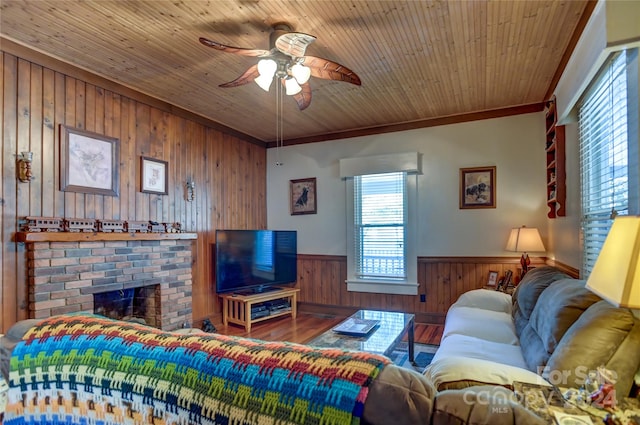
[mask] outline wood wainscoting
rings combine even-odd
[[[393,311],[402,311],[416,314],[416,322],[443,324],[447,310],[463,292],[484,287],[487,282],[489,271],[497,271],[500,278],[507,270],[511,270],[515,277],[519,275],[520,257],[418,257],[418,269],[419,295],[415,296],[349,292],[345,282],[347,275],[347,256],[310,255],[298,254],[298,279],[297,286],[300,290],[299,303],[299,311],[307,312],[333,314],[346,316],[359,309],[381,309]],[[548,261],[542,257],[532,257],[532,267],[543,265]],[[575,277],[577,271],[564,265],[564,271]],[[420,300],[424,294],[424,303]]]

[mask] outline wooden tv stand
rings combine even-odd
[[[247,332],[252,328],[250,324],[289,314],[295,319],[297,316],[297,293],[301,290],[297,288],[277,288],[279,289],[261,293],[248,295],[234,294],[233,293],[220,295],[223,302],[223,323],[225,326],[229,323],[244,325]],[[269,301],[277,300],[280,299],[286,299],[290,305],[290,309],[274,312],[264,316],[251,319],[251,309],[253,305],[260,304]]]

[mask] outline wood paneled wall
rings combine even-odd
[[[220,304],[212,284],[211,250],[217,228],[266,228],[266,148],[254,140],[243,141],[233,130],[226,131],[216,124],[101,78],[35,53],[16,54],[15,49],[11,52],[0,51],[0,108],[2,147],[0,154],[0,207],[2,214],[0,225],[0,263],[2,270],[0,281],[0,332],[27,316],[28,291],[25,245],[14,241],[20,218],[27,215],[180,222],[185,230],[199,234],[193,250],[193,317],[196,324],[206,317],[220,322]],[[419,297],[348,292],[346,288],[346,256],[302,255],[298,258],[300,302],[317,310],[373,308],[412,312],[423,322],[438,322],[461,293],[484,286],[490,269],[502,275],[508,268],[516,273],[519,258],[418,258],[419,294],[425,294],[425,303]],[[59,124],[69,125],[120,139],[120,192],[118,197],[59,191]],[[163,196],[140,193],[140,155],[169,161],[169,195]],[[34,152],[33,179],[30,183],[18,183],[15,156],[22,151]],[[196,182],[196,198],[192,203],[185,200],[185,183],[189,178]]]
[[[175,112],[172,106],[158,101],[145,102],[145,95],[131,96],[131,90],[93,76],[61,63],[51,67],[52,59],[44,66],[31,59],[2,51],[0,57],[0,113],[2,136],[0,202],[2,217],[0,228],[0,264],[2,269],[0,297],[0,334],[18,320],[27,318],[27,271],[24,244],[13,241],[21,218],[27,215],[134,220],[153,220],[161,222],[181,222],[184,230],[198,234],[193,253],[193,317],[195,322],[219,313],[219,303],[211,282],[211,245],[217,228],[266,228],[266,147],[222,132],[183,111]],[[59,124],[88,130],[120,139],[120,185],[118,197],[59,191]],[[140,193],[140,159],[142,155],[169,161],[169,195],[163,196]],[[22,151],[33,151],[33,180],[29,183],[17,182],[16,155]],[[196,199],[192,202],[185,201],[185,182],[191,178],[196,184]]]
[[[298,255],[298,286],[301,290],[299,297],[302,311],[327,312],[347,311],[368,308],[415,313],[418,322],[427,323],[442,323],[449,307],[462,293],[485,286],[488,278],[489,271],[497,271],[501,277],[509,269],[517,276],[520,265],[518,257],[418,257],[418,268],[419,294],[424,294],[426,300],[422,303],[419,296],[396,295],[349,292],[345,282],[347,275],[347,262],[345,256]],[[532,267],[546,264],[543,258],[532,258]]]

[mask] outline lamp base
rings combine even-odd
[[[520,260],[521,267],[521,271],[520,280],[524,277],[528,270],[531,261],[527,253],[523,253]]]

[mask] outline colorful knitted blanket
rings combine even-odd
[[[271,342],[213,334],[183,335],[159,330],[142,325],[108,319],[99,316],[78,314],[53,317],[31,329],[13,351],[10,367],[9,402],[5,416],[5,424],[199,424],[243,425],[254,424],[359,424],[370,383],[390,361],[378,355],[334,349],[321,349],[285,342]]]

